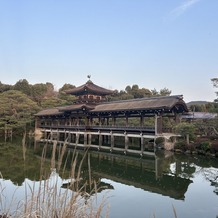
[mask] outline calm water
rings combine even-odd
[[[130,217],[128,218],[136,217],[155,217],[159,218],[166,217],[174,217],[173,208],[175,208],[178,217],[183,218],[204,218],[209,217],[214,218],[218,218],[218,160],[204,157],[177,155],[167,152],[159,151],[155,156],[146,158],[132,157],[108,154],[104,154],[97,152],[89,152],[84,161],[81,175],[84,181],[88,179],[90,175],[88,169],[91,165],[91,177],[97,181],[100,181],[104,188],[98,191],[98,199],[106,198],[106,202],[110,207],[109,213],[111,218]],[[0,178],[0,188],[4,187],[4,193],[5,195],[4,204],[0,206],[0,210],[10,204],[15,204],[24,198],[26,184],[32,185],[34,180],[36,185],[40,174],[40,155],[43,145],[34,144],[31,140],[23,147],[20,140],[14,140],[12,145],[2,142],[0,145],[0,171],[4,179]],[[57,174],[59,180],[60,188],[64,190],[64,184],[67,178],[62,178]]]

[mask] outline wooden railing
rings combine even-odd
[[[100,125],[91,125],[93,126],[87,125],[51,125],[53,126],[47,125],[40,125],[40,128],[47,129],[52,129],[69,130],[80,130],[97,131],[110,131],[127,132],[141,132],[150,134],[154,134],[155,132],[155,128],[150,126],[142,126],[144,127],[138,126],[127,126],[129,127],[124,126],[120,126],[104,125],[98,126]]]
[[[41,124],[40,127],[40,128],[47,129],[53,129],[68,130],[75,131],[73,130],[80,131],[103,131],[107,132],[111,131],[120,132],[133,132],[131,133],[137,132],[138,134],[138,132],[150,134],[155,134],[155,127],[151,126],[131,126],[105,125],[45,125]],[[162,131],[164,133],[173,133],[173,132],[172,128],[163,128]]]

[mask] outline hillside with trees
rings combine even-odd
[[[189,106],[190,111],[197,112],[203,112],[218,113],[218,95],[218,91],[215,91],[215,93],[217,97],[215,100],[214,98],[214,102],[198,101],[194,101],[187,103],[188,108]],[[211,81],[214,88],[217,89],[218,87],[218,78],[212,78]]]

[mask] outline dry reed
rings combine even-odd
[[[46,157],[48,148],[48,142],[44,145],[41,158],[40,177],[39,183],[33,182],[33,186],[32,184],[25,183],[25,198],[16,205],[16,209],[12,211],[10,206],[4,205],[4,201],[7,196],[4,196],[4,187],[0,187],[0,217],[9,218],[9,217],[18,218],[74,218],[72,217],[81,218],[101,218],[104,210],[105,218],[109,216],[108,210],[105,213],[105,199],[103,199],[97,207],[94,202],[98,192],[97,183],[91,179],[91,173],[89,176],[89,188],[94,187],[89,193],[85,193],[84,189],[87,183],[81,184],[81,173],[82,165],[87,154],[86,151],[80,163],[78,160],[78,156],[76,151],[73,152],[70,171],[66,169],[67,162],[70,156],[67,150],[67,140],[58,150],[57,141],[53,141],[52,154],[50,162],[51,172],[49,176],[45,174],[45,162],[49,162]],[[69,171],[69,183],[66,188],[62,188],[62,180],[59,175],[61,169],[64,174],[64,172]],[[64,154],[66,154],[66,159],[64,162]],[[89,169],[90,171],[90,163],[88,163]],[[63,169],[61,167],[63,162]],[[25,146],[22,147],[26,150]],[[13,199],[11,203],[13,203]],[[0,175],[3,178],[1,174]]]

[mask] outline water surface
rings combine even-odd
[[[164,217],[174,217],[174,209],[178,217],[194,218],[205,217],[218,217],[218,160],[212,158],[197,156],[173,155],[172,153],[160,151],[153,156],[140,158],[139,156],[134,157],[90,151],[84,160],[81,175],[83,181],[89,180],[91,175],[92,180],[98,181],[102,187],[97,193],[99,202],[102,198],[106,198],[106,205],[110,205],[109,214],[111,218],[127,217],[155,217],[159,218]],[[33,140],[28,141],[25,146],[21,144],[21,140],[15,140],[11,143],[6,143],[2,142],[0,146],[0,171],[3,177],[0,181],[0,186],[4,188],[6,195],[4,202],[4,208],[13,201],[14,205],[25,197],[25,187],[39,181],[40,176],[41,156],[43,145],[35,144]],[[65,189],[67,177],[56,173],[59,179],[60,189]],[[47,179],[51,178],[50,163],[48,160],[46,167]],[[80,150],[79,154],[80,160],[83,154]],[[66,168],[70,168],[69,163]]]

